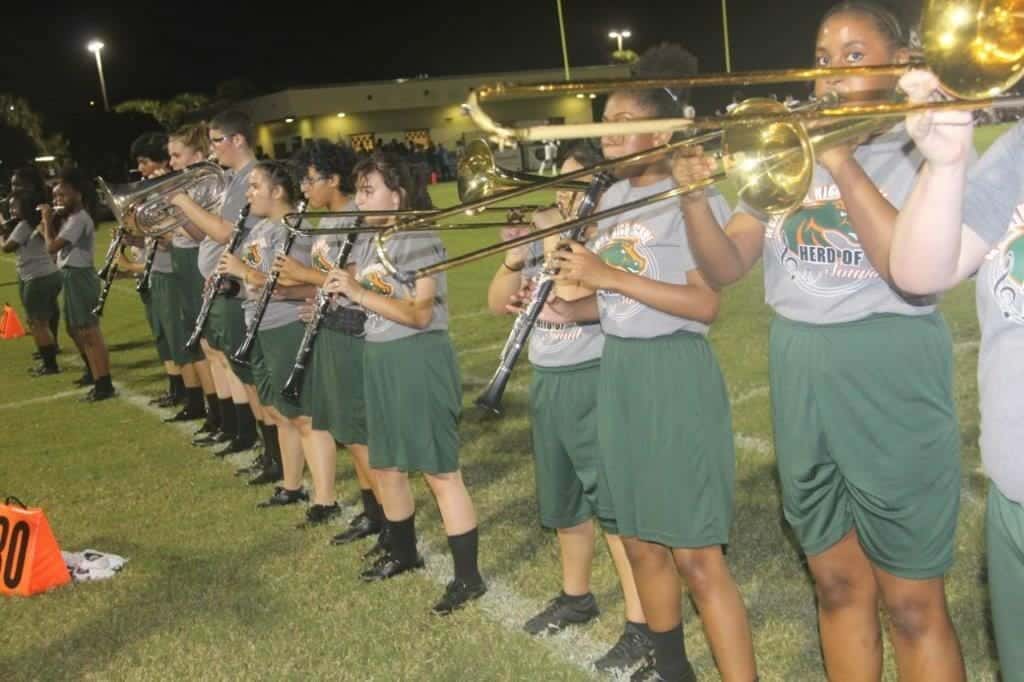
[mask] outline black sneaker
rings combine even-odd
[[[669,682],[657,672],[653,655],[646,658],[644,665],[637,670],[630,676],[630,682]],[[679,682],[697,682],[698,678],[689,661],[686,661],[686,666],[683,675],[679,678]]]
[[[195,412],[186,407],[171,417],[162,419],[166,423],[182,422],[193,421],[205,418],[205,411],[201,412]]]
[[[387,554],[390,546],[390,538],[388,528],[386,524],[378,535],[377,540],[373,547],[363,555],[363,559],[368,561],[379,560],[379,558]]]
[[[571,598],[562,591],[558,596],[548,602],[547,606],[538,614],[526,622],[523,629],[531,635],[550,634],[556,633],[571,625],[583,624],[599,616],[599,610],[593,594],[589,593],[580,598]]]
[[[381,530],[381,523],[371,520],[365,513],[361,513],[352,519],[346,530],[332,538],[331,545],[344,545],[371,535],[378,534]]]
[[[468,602],[479,598],[485,594],[488,589],[482,578],[478,578],[472,582],[455,579],[449,582],[443,596],[432,608],[432,613],[439,615],[448,615],[459,609],[463,608]]]
[[[48,367],[44,365],[40,365],[29,370],[29,374],[34,378],[62,373],[58,367]]]
[[[219,458],[223,458],[229,455],[247,451],[253,448],[256,443],[252,441],[238,439],[236,438],[227,443],[224,447],[213,452],[214,456]]]
[[[207,419],[193,434],[193,436],[198,437],[215,434],[220,430],[218,425],[208,420]]]
[[[85,373],[78,379],[73,381],[72,383],[77,386],[81,387],[90,386],[94,385],[95,381],[93,377],[89,374]]]
[[[614,646],[603,656],[595,662],[595,667],[601,672],[623,671],[631,669],[646,658],[653,657],[653,645],[646,627],[627,621],[624,631]]]
[[[297,528],[302,529],[322,525],[341,514],[341,509],[337,502],[331,505],[312,505],[307,509],[305,521],[297,525]]]
[[[113,398],[117,395],[115,389],[98,389],[94,386],[85,396],[80,399],[81,402],[97,402]]]
[[[288,490],[281,486],[277,486],[273,495],[267,501],[257,504],[258,508],[267,508],[295,504],[301,501],[308,501],[308,494],[305,490],[301,488],[297,490]]]
[[[411,563],[407,563],[390,554],[384,554],[368,569],[361,572],[360,577],[364,582],[374,582],[389,579],[406,572],[423,568],[425,564],[419,553]]]
[[[165,407],[168,400],[173,400],[173,395],[168,392],[162,394],[149,400],[148,403],[149,405],[154,406]]]

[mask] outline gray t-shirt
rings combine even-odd
[[[432,320],[426,329],[418,329],[400,324],[367,309],[366,336],[367,342],[387,342],[434,330],[448,330],[447,292],[446,275],[442,273],[435,276],[436,288]],[[400,233],[386,243],[386,251],[391,261],[401,270],[411,270],[443,260],[446,256],[446,251],[439,237],[434,232],[418,232],[414,233]],[[378,260],[374,240],[366,239],[357,250],[353,250],[357,271],[357,278],[362,287],[376,293],[398,299],[407,299],[415,297],[415,291],[394,279]]]
[[[60,268],[71,267],[93,267],[93,257],[95,237],[94,223],[89,214],[82,209],[67,217],[56,236],[68,242],[57,254],[57,263]]]
[[[241,212],[247,203],[246,195],[249,176],[255,166],[255,160],[245,166],[237,172],[228,172],[227,177],[229,178],[219,215],[234,226],[237,222]],[[203,278],[208,278],[214,273],[217,264],[226,246],[206,236],[199,246],[199,268]],[[251,215],[245,221],[245,229],[252,229],[259,219]]]
[[[157,249],[153,264],[152,272],[164,274],[173,274],[173,267],[171,253],[170,249],[157,246]]]
[[[817,164],[810,191],[802,206],[789,214],[770,217],[767,221],[763,252],[766,302],[779,314],[792,320],[813,324],[832,324],[859,320],[880,312],[914,316],[934,312],[935,297],[905,299],[882,279],[868,259],[851,224],[837,185],[825,169]],[[923,160],[902,124],[854,150],[855,158],[886,199],[897,209],[901,207],[914,184]],[[756,212],[741,204],[738,209],[756,216]]]
[[[576,324],[552,325],[539,318],[531,333],[529,340],[528,353],[531,364],[540,367],[565,367],[599,359],[603,353],[604,337],[600,324]],[[534,279],[541,276],[545,259],[543,240],[532,242],[529,246],[529,254],[526,265],[522,273],[524,279]]]
[[[341,234],[317,236],[312,242],[311,263],[313,267],[325,273],[332,269],[337,260],[342,246],[347,239],[347,235]],[[356,218],[340,217],[330,217],[320,220],[317,229],[330,229],[350,226],[354,224]],[[332,296],[327,315],[345,308],[360,310],[358,306],[349,299],[343,296]],[[361,249],[365,248],[364,242],[370,239],[369,233],[359,234],[348,257],[347,265],[354,265],[357,253]]]
[[[269,275],[276,254],[283,251],[286,239],[289,233],[287,227],[280,223],[265,219],[258,222],[246,236],[241,245],[238,256],[249,266]],[[260,324],[259,330],[270,330],[299,321],[299,308],[304,302],[297,300],[282,300],[271,298]],[[293,244],[289,255],[305,265],[310,266],[310,239],[305,237],[299,237]],[[256,305],[263,289],[261,288],[250,294],[243,285],[246,298],[242,303],[247,327],[254,319]]]
[[[588,247],[606,263],[618,269],[653,280],[682,285],[687,283],[687,272],[698,268],[689,248],[683,215],[676,197],[638,208],[601,221],[596,235]],[[606,334],[624,338],[652,338],[684,331],[706,335],[708,326],[700,322],[664,313],[618,293],[600,290],[597,296],[602,328]],[[670,190],[677,185],[671,177],[648,186],[634,187],[626,180],[616,182],[603,196],[598,210],[604,210]],[[716,190],[709,197],[711,208],[718,221],[724,225],[730,216],[728,204]]]
[[[178,228],[172,232],[172,247],[180,249],[189,249],[198,248],[202,240],[194,240],[183,228]]]
[[[965,201],[964,222],[993,247],[977,275],[976,296],[981,335],[978,371],[981,419],[980,446],[985,471],[1005,497],[1024,505],[1024,411],[1021,407],[1020,387],[1024,382],[1024,178],[1018,166],[1024,161],[1024,127],[1019,123],[989,148],[970,173]]]
[[[19,278],[26,281],[50,275],[58,270],[51,256],[47,253],[44,237],[26,221],[22,219],[12,232],[8,240],[20,245],[16,253],[16,268]]]

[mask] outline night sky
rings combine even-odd
[[[261,93],[294,85],[339,83],[413,76],[424,73],[433,76],[557,67],[562,64],[555,0],[463,3],[331,2],[287,3],[271,15],[254,10],[255,3],[235,6],[225,2],[179,3],[166,1],[119,3],[113,8],[87,7],[73,2],[7,4],[0,29],[0,90],[24,97],[54,125],[87,108],[91,99],[102,105],[94,58],[84,47],[92,36],[104,40],[103,63],[111,105],[132,98],[166,98],[185,91],[212,94],[218,82],[245,78]],[[610,2],[603,0],[563,0],[570,60],[575,66],[606,63],[615,43],[607,36],[609,29],[628,28],[634,33],[625,46],[638,52],[661,41],[678,41],[698,56],[701,72],[724,70],[720,0]],[[728,0],[734,69],[778,68],[810,65],[817,20],[833,0]],[[913,0],[889,0],[896,5],[918,6]]]

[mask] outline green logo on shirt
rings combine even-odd
[[[840,264],[850,266],[862,265],[864,258],[863,250],[859,246],[859,239],[849,223],[844,203],[840,200],[832,200],[815,204],[808,205],[785,219],[782,230],[789,251],[804,263],[823,264]]]
[[[376,271],[368,271],[363,273],[363,277],[360,281],[361,286],[369,291],[391,297],[394,292],[393,286],[386,281],[381,273]]]
[[[263,262],[263,245],[261,240],[254,240],[246,245],[243,258],[247,265],[254,267],[259,267]]]
[[[603,246],[598,253],[599,257],[610,266],[634,274],[643,274],[647,268],[647,260],[638,252],[635,241],[631,239],[613,239]]]

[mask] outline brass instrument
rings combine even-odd
[[[216,163],[202,162],[183,169],[153,178],[132,183],[109,184],[99,177],[97,182],[102,198],[112,211],[118,223],[129,233],[151,238],[159,236],[181,227],[188,221],[180,210],[169,203],[170,198],[179,193],[186,193],[198,204],[208,211],[216,211],[220,206],[227,183],[224,171]]]
[[[906,64],[835,68],[814,68],[699,75],[676,78],[633,80],[602,80],[521,85],[499,83],[475,89],[463,107],[476,125],[494,139],[505,141],[531,141],[677,131],[689,128],[714,129],[739,123],[764,124],[801,119],[885,117],[937,110],[971,110],[987,108],[1021,107],[1024,99],[996,97],[1016,85],[1024,73],[1024,0],[926,0],[921,20],[922,58]],[[654,119],[625,122],[507,128],[499,125],[482,108],[481,101],[506,96],[604,93],[626,89],[682,88],[716,86],[744,86],[856,76],[898,76],[913,68],[931,68],[947,93],[958,99],[918,104],[885,102],[841,106],[789,116],[783,112],[752,112],[745,119],[715,117]]]

